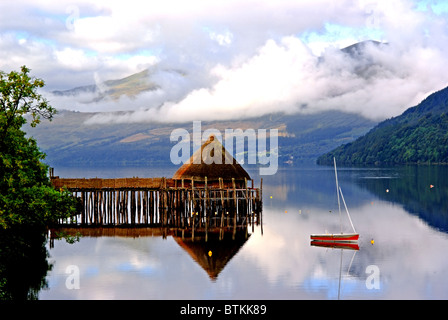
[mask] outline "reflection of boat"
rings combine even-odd
[[[312,246],[322,247],[333,248],[343,249],[354,250],[358,251],[359,250],[359,246],[357,242],[353,242],[347,241],[349,242],[325,241],[311,241],[310,244]]]
[[[329,233],[321,234],[311,234],[311,239],[315,241],[331,241],[335,242],[340,241],[338,242],[351,241],[356,241],[359,239],[359,235],[356,231],[352,222],[341,188],[339,187],[337,173],[336,165],[336,161],[334,157],[335,178],[336,182],[337,195],[339,211],[341,228],[341,233],[337,234],[327,234]],[[340,197],[344,204],[346,212],[353,230],[353,233],[342,233],[342,219],[341,212]]]
[[[346,242],[328,241],[311,241],[310,244],[311,246],[331,248],[334,249],[338,249],[341,251],[340,256],[339,278],[338,285],[338,301],[341,297],[341,287],[342,271],[342,267],[343,251],[346,250],[353,250],[354,252],[347,271],[347,275],[349,275],[350,270],[356,254],[359,249],[358,243],[356,242],[344,241]]]

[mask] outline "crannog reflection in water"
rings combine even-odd
[[[245,224],[237,226],[237,228],[229,228],[205,232],[201,231],[192,233],[191,230],[185,230],[173,228],[145,227],[62,227],[51,230],[50,241],[50,248],[54,246],[54,240],[59,238],[59,234],[69,238],[86,237],[129,237],[133,238],[142,237],[161,237],[165,239],[171,236],[175,241],[208,275],[211,280],[216,280],[220,273],[250,237],[249,229],[255,230],[249,225]]]
[[[193,239],[190,237],[183,237],[175,236],[174,238],[176,242],[181,247],[206,271],[211,280],[215,281],[218,277],[220,273],[251,236],[243,230],[241,230],[235,234],[227,234],[221,240],[217,233],[210,235],[207,240],[204,234]]]

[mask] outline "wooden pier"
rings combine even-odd
[[[54,170],[50,167],[50,179],[55,188],[67,188],[79,201],[80,213],[74,217],[59,222],[59,225],[102,226],[135,226],[135,225],[182,229],[192,233],[193,238],[195,233],[217,230],[221,232],[232,227],[234,234],[238,226],[244,227],[260,223],[262,210],[262,178],[258,189],[254,187],[254,182],[247,173],[225,149],[218,139],[211,135],[207,141],[193,154],[188,162],[183,164],[171,178],[68,179],[64,179],[54,176]]]
[[[51,169],[50,174],[51,182],[55,188],[67,188],[79,201],[79,214],[73,217],[59,221],[58,225],[97,226],[144,226],[165,227],[187,229],[192,232],[210,232],[214,230],[235,229],[239,226],[253,225],[260,223],[262,208],[262,179],[259,188],[255,188],[253,180],[241,179],[219,179],[208,180],[207,177],[186,179],[159,178],[73,179],[55,177]]]

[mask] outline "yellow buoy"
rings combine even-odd
[[[372,246],[374,243],[374,239],[372,239],[371,242]]]

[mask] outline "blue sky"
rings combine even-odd
[[[416,9],[419,10],[427,12],[428,11],[432,10],[435,14],[439,15],[448,13],[448,2],[444,1],[422,0],[424,1],[417,1],[416,4]]]
[[[314,54],[319,55],[329,46],[334,46],[339,48],[348,46],[354,43],[367,40],[384,41],[384,32],[379,28],[372,28],[367,26],[356,28],[337,24],[325,23],[323,32],[310,31],[312,32],[305,32],[300,35],[300,39],[310,47]]]
[[[285,112],[315,112],[332,108],[358,113],[373,119],[381,119],[396,115],[417,103],[427,95],[448,85],[445,53],[448,48],[448,1],[378,0],[275,0],[147,1],[73,1],[23,0],[0,3],[0,69],[6,72],[17,69],[24,64],[31,68],[35,76],[45,79],[47,91],[68,89],[102,80],[121,78],[148,68],[160,85],[157,92],[148,93],[136,99],[85,105],[75,100],[70,102],[53,99],[56,106],[81,111],[110,111],[123,110],[139,112],[126,120],[180,116],[185,119],[208,119],[245,114],[249,116],[279,110]],[[369,49],[362,61],[340,56],[336,50],[364,40],[374,40],[390,44],[380,50]],[[179,70],[187,77],[178,78],[165,70]],[[358,73],[367,67],[371,71],[368,77]],[[374,61],[375,67],[360,64]],[[152,109],[143,114],[141,109]]]

